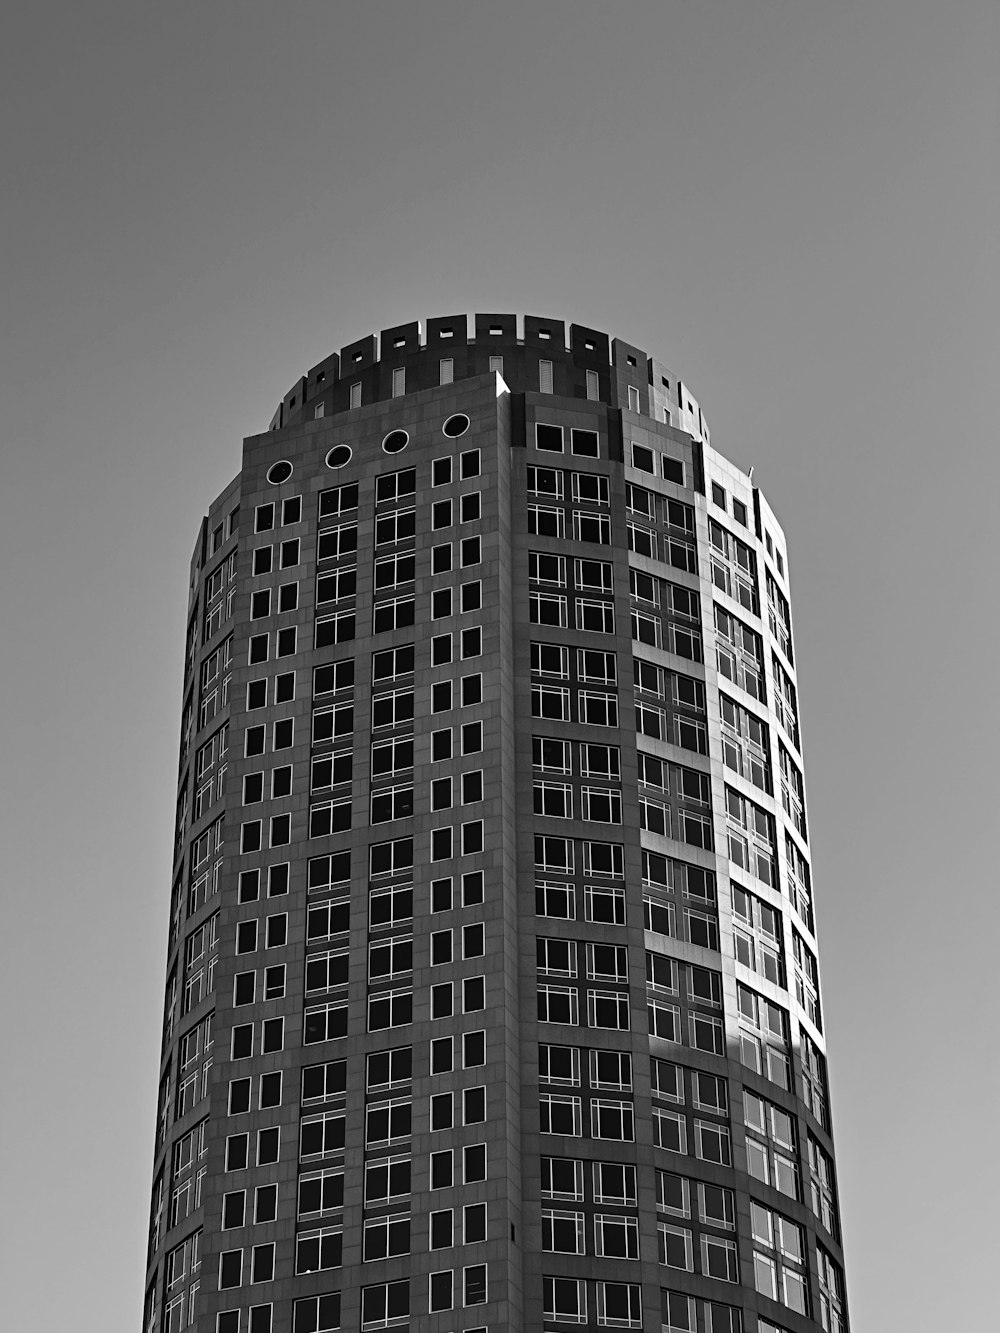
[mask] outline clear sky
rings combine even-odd
[[[206,505],[238,469],[242,436],[264,430],[280,396],[319,358],[374,329],[454,311],[518,311],[576,320],[638,343],[680,373],[703,404],[717,449],[756,473],[788,536],[849,1289],[855,1333],[994,1327],[996,1240],[996,894],[996,619],[998,268],[998,16],[989,0],[786,0],[287,3],[15,3],[7,5],[0,65],[0,305],[3,774],[4,1192],[0,1321],[7,1330],[131,1333],[139,1328],[154,1122],[188,559]]]

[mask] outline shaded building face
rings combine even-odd
[[[266,1333],[407,1327],[439,1331],[661,1327],[683,1333],[847,1328],[784,538],[761,493],[710,445],[704,416],[682,382],[636,347],[557,321],[480,314],[471,339],[463,316],[388,330],[327,358],[286,395],[268,432],[245,440],[242,471],[208,512],[192,566],[144,1332]]]

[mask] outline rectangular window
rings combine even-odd
[[[611,545],[611,522],[610,517],[606,515],[574,510],[572,516],[573,526],[572,530],[574,540],[606,545]]]
[[[358,508],[358,485],[354,483],[326,490],[321,492],[319,502],[319,519],[335,516]]]
[[[596,1286],[598,1325],[626,1328],[642,1328],[641,1293],[639,1285],[604,1281],[597,1281]]]
[[[580,1279],[544,1276],[543,1281],[543,1316],[547,1319],[580,1324],[586,1323],[587,1319],[586,1280]]]
[[[364,1287],[362,1291],[361,1310],[362,1329],[383,1328],[408,1320],[410,1305],[408,1280],[403,1280]]]
[[[576,918],[575,891],[572,885],[542,881],[536,883],[536,912],[538,916],[562,920],[572,920]]]
[[[578,1010],[578,994],[575,988],[567,986],[540,985],[537,992],[537,1016],[539,1022],[549,1022],[577,1026],[579,1021]]]
[[[330,1333],[341,1328],[340,1303],[341,1299],[339,1291],[320,1295],[296,1299],[293,1308],[293,1333]]]
[[[582,1102],[580,1097],[576,1096],[542,1093],[539,1099],[540,1132],[576,1137],[582,1136]]]

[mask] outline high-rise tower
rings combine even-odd
[[[597,1327],[713,1333],[847,1329],[784,538],[752,480],[711,448],[705,420],[685,384],[635,346],[555,320],[477,314],[473,339],[462,315],[388,329],[331,354],[288,392],[267,432],[245,440],[242,471],[209,509],[192,559],[163,1037],[144,1333],[319,1333],[405,1327],[432,1333],[514,1333]]]

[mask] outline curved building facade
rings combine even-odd
[[[675,374],[633,345],[553,320],[486,314],[389,328],[332,354],[289,389],[267,432],[244,440],[242,469],[203,521],[192,563],[144,1333],[318,1333],[403,1328],[440,1333],[629,1328],[687,1333],[799,1333],[847,1329],[785,545],[780,525],[750,478],[714,450],[698,403]]]

